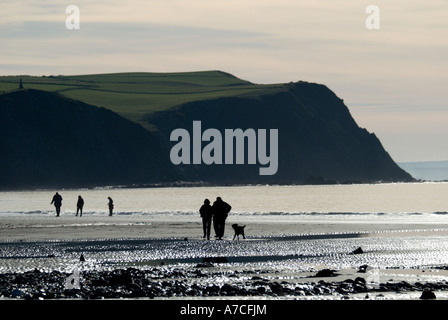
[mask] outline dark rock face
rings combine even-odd
[[[61,187],[93,186],[157,182],[174,180],[178,178],[155,138],[142,127],[106,109],[96,107],[77,101],[65,98],[59,94],[27,89],[0,95],[0,188]]]
[[[274,175],[259,176],[259,164],[222,165],[178,165],[187,180],[201,180],[213,183],[303,183],[307,181],[322,181],[335,183],[358,182],[370,182],[413,181],[412,177],[400,168],[391,158],[375,135],[359,127],[351,116],[347,107],[333,92],[323,85],[301,82],[286,85],[281,89],[259,95],[255,94],[236,97],[230,97],[187,103],[167,111],[150,114],[144,120],[159,129],[158,135],[167,152],[177,143],[170,141],[170,134],[174,129],[183,128],[189,131],[191,136],[193,121],[201,121],[202,131],[212,127],[224,134],[225,129],[268,129],[278,129],[278,172]],[[202,148],[209,143],[203,141]]]
[[[109,110],[92,106],[54,93],[28,89],[23,89],[0,95],[0,189],[37,188],[88,187],[110,185],[132,185],[183,181],[188,183],[199,181],[212,184],[330,184],[334,183],[412,181],[412,177],[400,168],[390,157],[374,134],[358,127],[341,99],[325,86],[303,82],[286,84],[282,87],[242,96],[190,102],[164,112],[157,112],[147,115],[145,119],[155,131],[151,132]],[[184,128],[192,134],[192,121],[201,121],[202,131],[211,128],[217,129],[224,135],[225,129],[266,129],[268,141],[271,129],[278,129],[278,169],[274,175],[260,175],[259,168],[268,166],[261,164],[258,157],[256,164],[248,164],[245,154],[245,164],[175,165],[170,161],[170,150],[177,143],[169,141],[173,129]],[[204,141],[202,147],[209,143]],[[268,147],[267,154],[272,153]]]

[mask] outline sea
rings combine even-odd
[[[54,215],[54,208],[50,203],[56,191],[63,197],[63,205],[61,215],[73,215],[76,211],[76,204],[79,194],[85,200],[84,215],[108,215],[107,203],[110,196],[113,200],[115,205],[114,215],[196,215],[205,198],[212,202],[218,197],[232,205],[232,215],[253,216],[259,219],[282,216],[322,216],[337,215],[344,219],[356,219],[362,216],[384,216],[409,218],[415,216],[432,219],[441,216],[448,216],[448,182],[422,182],[418,183],[390,183],[368,184],[270,186],[264,185],[246,186],[203,187],[116,188],[110,187],[91,189],[43,190],[0,192],[0,215]]]

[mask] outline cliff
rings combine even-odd
[[[248,164],[231,165],[225,164],[198,165],[192,164],[178,164],[186,180],[200,180],[213,183],[265,184],[317,183],[376,182],[413,181],[412,177],[398,166],[384,149],[377,137],[357,125],[343,101],[324,85],[302,82],[284,84],[284,87],[233,97],[224,97],[186,103],[165,111],[148,114],[144,119],[154,127],[157,135],[167,154],[176,145],[176,141],[170,141],[170,133],[177,128],[186,128],[191,134],[193,121],[201,121],[202,131],[212,127],[223,133],[228,129],[240,128],[244,131],[248,129],[278,129],[278,169],[275,175],[260,175],[260,165]],[[203,149],[209,142],[202,142]]]
[[[178,180],[178,176],[161,149],[158,142],[147,130],[109,110],[89,105],[82,102],[66,98],[59,94],[30,89],[24,89],[0,95],[0,188],[18,189],[23,188],[40,188],[83,187],[146,183]]]
[[[64,90],[59,93],[30,89],[20,89],[0,95],[0,189],[89,187],[115,185],[165,184],[179,182],[202,182],[213,184],[309,184],[361,182],[365,183],[411,181],[415,180],[394,162],[374,134],[358,126],[343,101],[324,85],[304,82],[272,85],[253,85],[216,72],[209,73],[169,75],[170,83],[159,84],[159,80],[166,80],[168,75],[143,75],[149,84],[140,84],[138,96],[148,97],[146,101],[127,98],[126,81],[119,96],[115,91],[109,98],[108,91],[95,89],[111,77],[117,81],[117,75],[98,76],[98,82],[83,95],[84,100],[97,99],[96,94],[106,95],[102,103],[111,102],[115,107],[100,108],[65,96],[77,89]],[[190,136],[188,164],[173,165],[171,155],[184,155],[177,148],[181,142],[169,138],[176,128]],[[245,142],[245,146],[226,149],[226,131],[237,129],[247,132],[253,130],[256,143]],[[73,76],[53,79],[61,84],[73,80]],[[262,130],[266,130],[266,149],[263,157]],[[236,164],[238,154],[244,148],[243,164]],[[201,126],[199,136],[194,135],[193,124]],[[206,130],[215,134],[212,138],[201,136]],[[232,165],[227,162],[228,152],[233,152]],[[167,93],[160,97],[160,85]],[[249,164],[251,151],[256,159]],[[211,159],[222,164],[208,164]],[[181,103],[168,102],[169,97]],[[279,135],[275,138],[271,130],[275,130]],[[184,82],[179,83],[179,77],[185,77]],[[263,162],[270,155],[269,163]],[[270,171],[262,175],[262,170]]]

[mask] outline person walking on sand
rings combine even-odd
[[[203,230],[203,238],[209,240],[210,240],[210,234],[212,219],[213,214],[211,204],[210,206],[210,201],[207,199],[205,199],[203,204],[199,210],[201,218],[202,218]]]
[[[78,197],[77,206],[76,216],[78,216],[78,213],[80,213],[80,217],[82,217],[82,212],[84,204],[84,202],[83,198],[79,195]]]
[[[227,203],[222,200],[221,197],[217,197],[216,201],[214,202],[212,207],[213,211],[213,220],[216,236],[220,241],[224,235],[225,227],[225,221],[231,209],[231,206]]]
[[[62,199],[61,195],[57,194],[59,193],[57,191],[55,195],[54,195],[50,204],[54,204],[56,211],[56,216],[59,217],[60,213],[60,209],[62,205]]]
[[[113,205],[113,200],[109,197],[108,196],[109,201],[108,204],[109,212],[109,216],[112,216],[113,212],[114,204]]]

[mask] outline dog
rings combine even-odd
[[[234,229],[235,233],[233,239],[234,241],[236,237],[237,237],[239,241],[239,236],[242,235],[243,239],[245,239],[244,230],[245,226],[240,226],[237,224],[232,224],[232,228]]]

